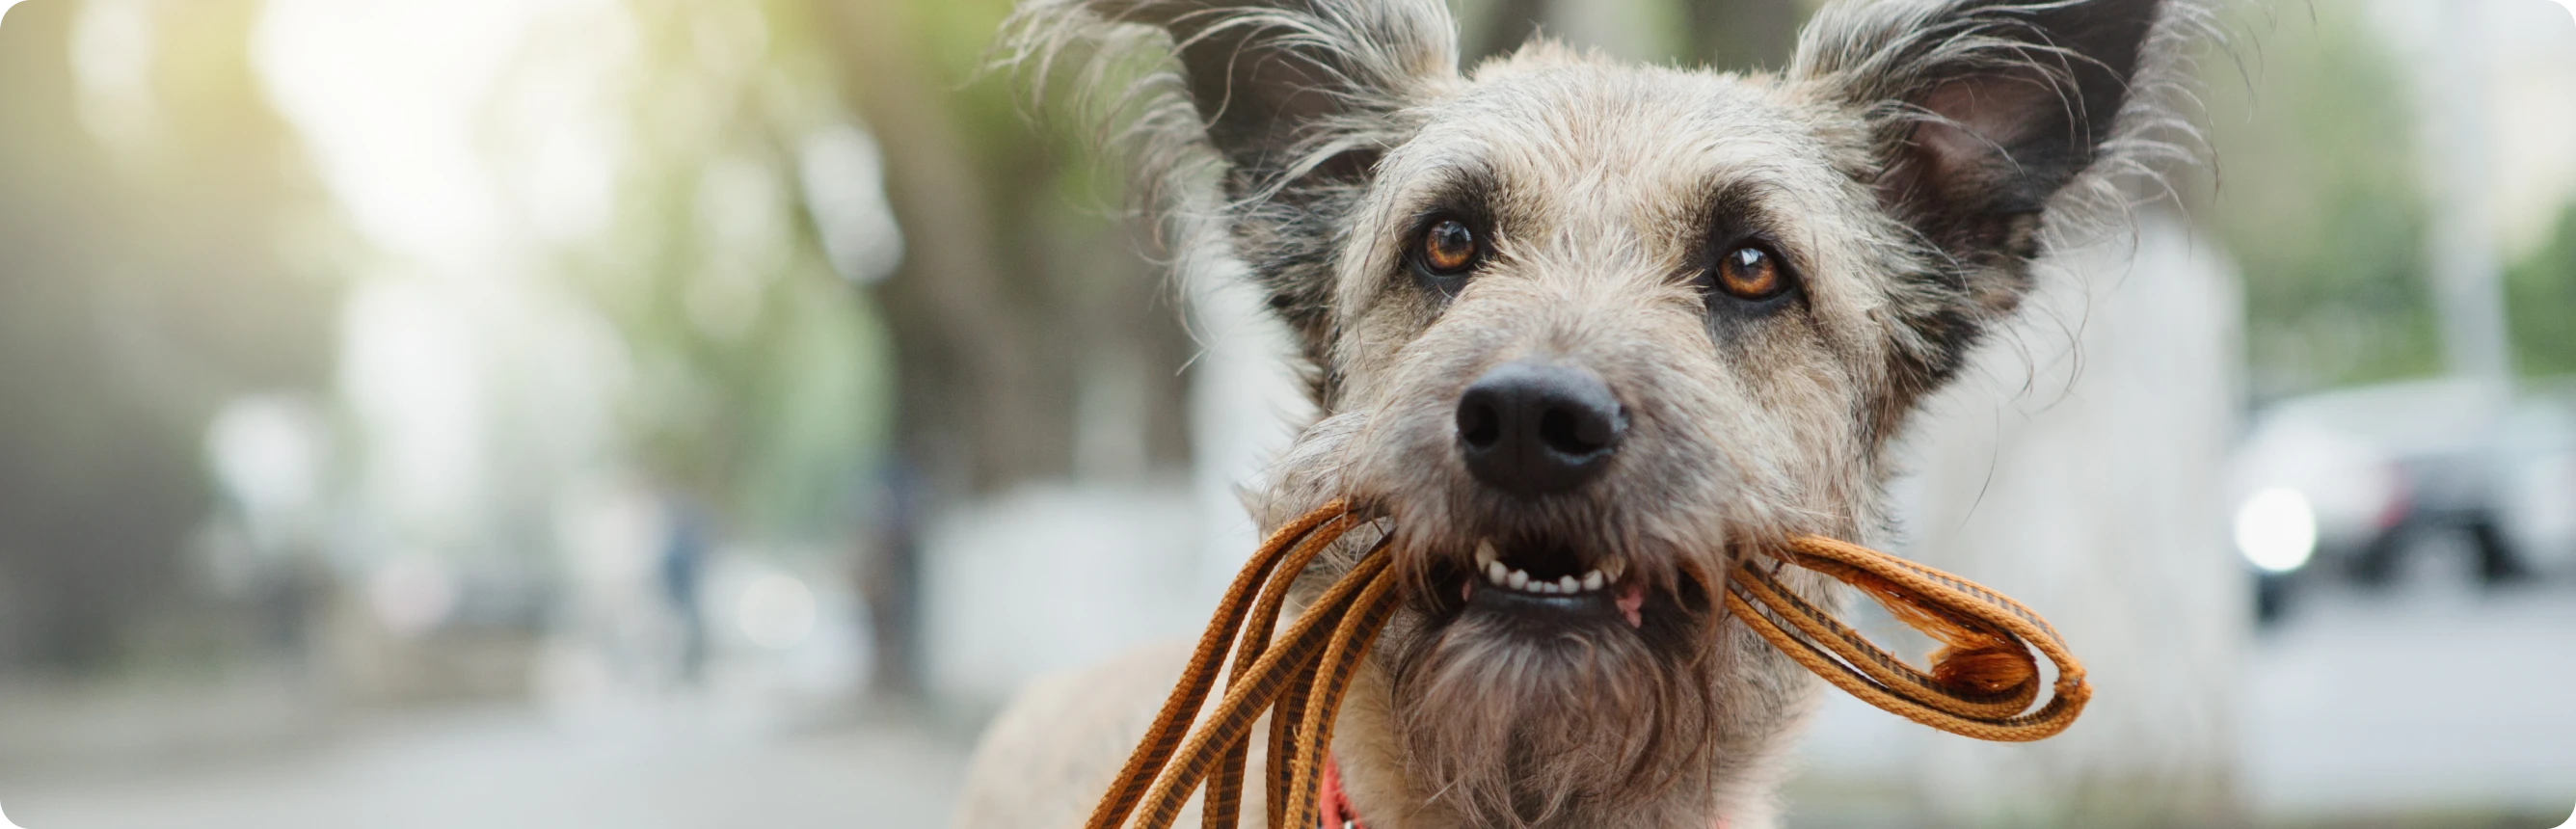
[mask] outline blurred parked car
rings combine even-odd
[[[2505,547],[2536,574],[2563,576],[2576,573],[2576,378],[2566,378],[2532,386],[2509,413],[2499,436],[2496,506]]]
[[[2258,412],[2230,470],[2235,542],[2260,577],[2264,617],[2275,615],[2295,582],[2339,575],[2377,586],[2396,579],[2401,559],[2431,533],[2454,533],[2468,541],[2481,581],[2490,585],[2532,576],[2567,572],[2576,561],[2576,385],[2555,382],[2512,392],[2470,380],[2441,379],[2345,389],[2280,401]]]

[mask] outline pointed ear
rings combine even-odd
[[[2009,309],[2027,280],[2022,264],[2038,253],[2038,229],[2053,198],[2094,171],[2109,168],[2124,134],[2157,119],[2135,93],[2176,58],[2168,19],[2185,0],[2063,0],[2017,3],[2000,0],[1891,0],[1867,5],[1840,4],[1820,14],[1804,35],[1791,73],[1860,109],[1876,134],[1881,166],[1876,184],[1882,203],[1945,253],[1972,268],[2003,269],[2004,283],[1971,286],[1977,300]]]
[[[1321,167],[1327,176],[1344,177],[1366,173],[1374,153],[1368,137],[1384,128],[1378,121],[1429,93],[1429,88],[1456,77],[1457,53],[1454,25],[1445,6],[1436,0],[1383,2],[1348,0],[1281,0],[1231,3],[1206,0],[1110,0],[1092,4],[1126,19],[1152,23],[1170,33],[1191,103],[1205,127],[1208,141],[1235,167],[1279,183]]]
[[[1412,132],[1404,112],[1458,80],[1455,24],[1442,0],[1026,0],[1007,27],[1012,62],[1043,68],[1068,46],[1091,46],[1093,67],[1131,56],[1137,34],[1167,38],[1169,61],[1128,88],[1111,120],[1124,122],[1122,136],[1137,141],[1143,182],[1174,213],[1206,212],[1207,204],[1188,205],[1189,194],[1169,192],[1198,181],[1190,164],[1210,151],[1223,163],[1222,188],[1231,205],[1219,212],[1234,249],[1269,295],[1269,303],[1300,336],[1307,353],[1320,364],[1325,349],[1332,243],[1340,234],[1340,219],[1369,177],[1381,153]],[[1094,71],[1083,78],[1096,84],[1104,74]]]

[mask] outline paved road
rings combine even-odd
[[[2484,593],[2452,574],[2433,572],[2381,593],[2330,584],[2301,593],[2284,623],[2248,639],[2233,712],[2232,791],[2260,825],[2550,827],[2576,812],[2576,584],[2568,581]],[[1793,826],[1915,826],[1926,784],[1914,727],[1844,697],[1832,696],[1807,744],[1808,771],[1792,787]]]
[[[287,829],[338,827],[377,829],[587,829],[701,829],[741,825],[772,829],[908,829],[944,826],[966,752],[963,740],[912,724],[883,723],[764,738],[688,728],[568,729],[530,712],[506,710],[435,715],[362,730],[325,747],[219,764],[181,764],[140,775],[23,773],[0,781],[8,818],[28,829]]]
[[[647,716],[624,726],[567,726],[528,710],[445,713],[355,729],[321,746],[220,762],[171,762],[144,773],[16,768],[0,774],[0,798],[10,818],[29,829],[273,829],[277,827],[643,829],[860,827],[882,829],[943,826],[967,751],[965,737],[911,722],[889,721],[762,738]],[[2381,596],[2331,590],[2309,595],[2286,625],[2255,639],[2248,654],[2238,761],[2239,790],[2258,816],[2282,822],[2373,814],[2548,815],[2551,823],[2576,803],[2576,584],[2485,594],[2436,583]]]
[[[2305,596],[2285,625],[2254,642],[2240,746],[2242,788],[2259,814],[2336,812],[2445,811],[2486,808],[2562,817],[2576,806],[2576,587],[2562,583],[2481,595],[2454,583],[2429,580],[2383,595],[2331,590]]]

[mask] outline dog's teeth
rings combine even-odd
[[[1557,584],[1557,592],[1568,594],[1577,592],[1581,583],[1573,576],[1569,575],[1561,577]]]
[[[1485,567],[1498,561],[1498,556],[1490,540],[1480,540],[1475,552],[1475,561],[1479,567]]]
[[[1509,570],[1497,561],[1487,560],[1483,565],[1485,574],[1491,583],[1498,586],[1505,585],[1509,574]]]
[[[1535,582],[1529,585],[1529,589],[1533,592],[1544,594],[1554,594],[1559,592],[1555,584],[1547,582]]]
[[[1624,575],[1626,568],[1624,559],[1614,559],[1603,562],[1602,567],[1598,572],[1603,573],[1607,581],[1616,582]]]
[[[1513,589],[1523,589],[1528,586],[1531,577],[1523,570],[1512,570],[1508,573],[1506,582],[1507,586]]]
[[[1586,574],[1582,580],[1582,589],[1588,592],[1601,589],[1606,583],[1606,578],[1600,570],[1593,570]]]

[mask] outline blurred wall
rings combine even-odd
[[[2040,610],[2067,638],[2097,690],[2081,721],[2057,739],[2024,745],[1982,743],[1903,725],[1888,745],[1915,759],[1904,768],[1924,805],[1962,825],[2208,825],[2230,819],[2239,676],[2251,630],[2251,582],[2228,542],[2223,474],[2241,412],[2241,287],[2227,256],[2168,211],[2148,210],[2135,226],[2054,255],[2018,325],[1987,345],[1960,382],[1931,400],[1909,436],[1917,469],[1896,487],[1907,556],[1985,583]]]

